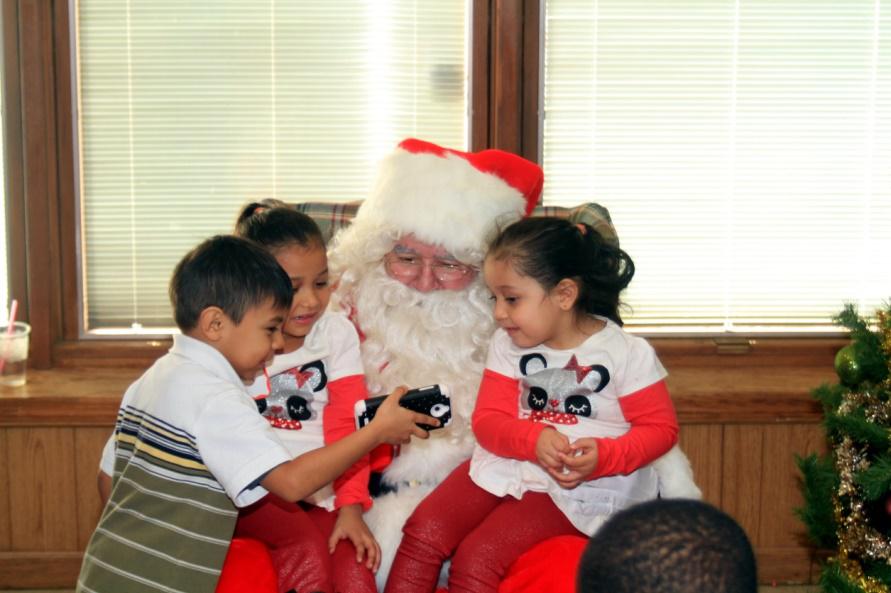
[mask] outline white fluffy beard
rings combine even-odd
[[[455,467],[470,457],[475,443],[470,424],[489,343],[494,327],[488,294],[479,277],[465,290],[421,293],[389,277],[382,265],[374,265],[352,276],[347,299],[352,307],[365,338],[362,347],[363,362],[370,391],[375,394],[388,393],[398,386],[419,387],[438,383],[447,390],[451,398],[452,420],[448,428],[431,431],[428,440],[412,439],[410,444],[401,447],[400,453],[384,471],[383,480],[397,490],[375,499],[373,507],[365,514],[366,522],[375,535],[382,549],[381,565],[376,577],[379,588],[383,590],[401,535],[401,528],[422,499],[450,474]]]
[[[413,439],[410,444],[402,447],[399,455],[385,471],[384,481],[396,486],[403,482],[418,482],[435,485],[471,454],[474,442],[470,421],[485,361],[486,351],[494,326],[486,290],[478,277],[467,289],[459,291],[442,290],[426,293],[417,291],[388,276],[382,264],[366,270],[353,287],[353,302],[358,324],[365,336],[362,353],[367,380],[372,393],[388,393],[398,386],[419,387],[438,383],[447,390],[451,398],[452,420],[449,427],[431,432],[428,440]]]

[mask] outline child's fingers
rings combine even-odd
[[[369,568],[376,573],[380,566],[382,553],[379,545],[376,540],[372,540],[372,546],[369,555],[369,559],[372,560],[372,564]]]
[[[428,415],[420,413],[415,413],[415,423],[422,424],[430,426],[437,427],[441,425],[441,421],[440,420]]]
[[[356,550],[356,562],[360,564],[366,556],[367,551],[363,541],[362,543],[361,538],[357,541],[353,541],[354,546]]]
[[[335,529],[329,538],[328,543],[329,553],[333,554],[336,547],[339,541],[346,536],[337,529]]]
[[[570,449],[570,454],[579,455],[587,454],[592,452],[596,452],[597,448],[597,443],[595,439],[591,438],[582,438],[572,442]]]
[[[565,466],[571,469],[580,469],[592,465],[596,465],[597,455],[596,451],[589,451],[579,455],[569,455],[561,454],[560,459]]]
[[[412,435],[418,438],[423,439],[427,439],[429,436],[429,432],[417,426],[412,429]]]
[[[381,408],[394,408],[399,406],[399,401],[403,395],[408,391],[407,387],[403,386],[399,386],[392,391],[381,404]]]
[[[541,462],[547,469],[555,471],[561,469],[563,465],[561,460],[557,456],[545,453],[540,459]]]
[[[374,540],[370,537],[363,537],[362,542],[363,552],[364,550],[365,565],[368,569],[372,569],[375,561],[374,558],[374,551],[373,546]]]
[[[580,484],[582,480],[582,477],[580,473],[571,471],[567,472],[562,470],[556,471],[548,469],[548,472],[551,476],[562,488],[569,489],[574,488]]]
[[[565,452],[569,453],[571,444],[567,436],[561,433],[555,429],[551,437],[551,445],[556,449]]]

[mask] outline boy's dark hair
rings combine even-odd
[[[176,266],[170,284],[169,293],[177,326],[184,332],[194,329],[203,310],[210,306],[220,307],[226,315],[236,323],[240,323],[247,309],[263,304],[271,298],[275,307],[285,309],[290,308],[293,291],[290,280],[285,272],[266,249],[248,240],[233,236],[219,235],[206,240],[186,254]]]
[[[325,242],[320,229],[312,218],[277,200],[268,199],[257,202],[253,202],[244,207],[238,217],[235,229],[235,234],[259,243],[271,251],[295,244],[302,247],[325,247]]]
[[[507,260],[518,273],[532,278],[548,292],[566,277],[579,283],[579,295],[574,309],[581,313],[606,317],[619,324],[623,324],[619,311],[619,293],[628,286],[635,272],[634,264],[629,255],[617,246],[606,241],[595,229],[586,224],[577,225],[564,219],[548,217],[528,217],[505,228],[490,246],[488,256],[498,260]]]
[[[591,538],[582,555],[577,576],[577,592],[582,593],[757,593],[757,574],[755,557],[747,536],[735,520],[720,510],[706,503],[694,500],[662,499],[636,505],[615,515]]]

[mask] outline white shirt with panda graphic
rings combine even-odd
[[[619,406],[619,399],[663,380],[667,374],[650,345],[644,339],[630,335],[612,321],[604,319],[606,326],[573,350],[556,350],[543,345],[528,349],[516,347],[504,330],[497,330],[490,345],[486,368],[501,375],[519,379],[518,418],[548,423],[572,441],[585,437],[619,437],[631,428]],[[525,491],[548,492],[555,503],[579,530],[590,535],[613,513],[638,502],[655,498],[658,493],[657,475],[651,466],[642,467],[627,475],[609,476],[583,482],[574,489],[563,489],[535,462],[497,456],[477,444],[472,459],[469,475],[477,485],[498,496],[509,495],[519,499]]]
[[[324,446],[323,415],[329,401],[327,383],[364,372],[359,350],[359,338],[354,326],[344,314],[336,312],[325,312],[313,326],[302,347],[290,353],[276,355],[271,363],[247,390],[257,403],[262,415],[272,424],[279,439],[294,457]],[[329,510],[334,510],[334,491],[330,483],[304,500]]]

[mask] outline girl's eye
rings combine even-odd
[[[316,288],[324,288],[328,286],[328,280],[320,280],[315,283]]]
[[[509,303],[509,304],[513,304],[517,302],[519,299],[519,297],[505,297],[505,301]]]

